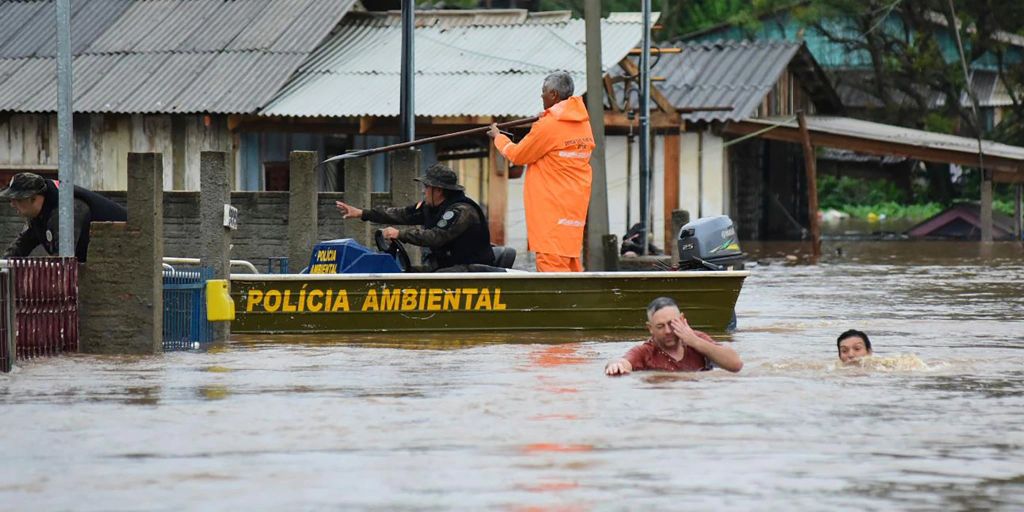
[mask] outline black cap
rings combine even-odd
[[[31,197],[38,194],[42,194],[46,189],[46,179],[34,173],[24,172],[16,175],[12,178],[8,188],[0,192],[0,198],[5,199],[22,199]]]
[[[413,178],[427,186],[449,190],[461,191],[465,188],[458,184],[458,175],[450,168],[442,164],[434,164],[426,170],[425,176],[420,178]]]

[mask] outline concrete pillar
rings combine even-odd
[[[990,171],[982,170],[982,180],[980,186],[980,203],[981,242],[993,242],[993,218],[992,214],[993,200],[993,184]]]
[[[721,215],[725,214],[725,175],[724,142],[722,138],[706,130],[701,137],[699,191],[700,197],[698,218]]]
[[[673,265],[679,262],[678,246],[678,236],[682,226],[690,222],[690,215],[687,210],[672,210],[671,217],[671,237],[666,240],[666,252],[671,247],[671,261]]]
[[[288,248],[289,268],[296,272],[304,268],[309,260],[311,250],[318,238],[318,180],[315,172],[317,161],[317,153],[309,151],[292,151],[290,155],[289,184]]]
[[[1018,183],[1015,187],[1014,215],[1015,233],[1015,239],[1019,241],[1024,239],[1024,183]]]
[[[230,279],[230,253],[231,236],[230,229],[223,225],[224,215],[224,205],[230,204],[230,193],[228,160],[225,152],[203,151],[200,155],[200,196],[199,229],[201,265],[213,268],[215,279]],[[226,322],[214,322],[213,327],[213,342],[228,341],[230,324]]]
[[[163,246],[163,178],[162,155],[158,153],[129,153],[127,161],[128,181],[128,223],[91,223],[89,262],[82,266],[80,277],[80,351],[88,353],[125,354],[153,354],[162,352],[163,309],[162,268]]]
[[[699,214],[700,194],[700,168],[701,136],[700,132],[686,132],[681,135],[680,159],[679,208],[691,212],[696,218]]]
[[[617,235],[613,234],[607,234],[602,236],[602,248],[604,255],[604,262],[605,266],[604,271],[613,272],[619,270],[619,256],[620,246]]]
[[[372,168],[370,158],[354,158],[344,161],[344,202],[359,208],[371,208],[372,194]],[[370,248],[374,248],[373,231],[372,223],[350,220],[345,222],[345,234],[359,243]]]
[[[418,182],[412,179],[421,176],[420,150],[408,149],[391,152],[389,161],[391,180],[391,190],[392,206],[403,206],[417,203],[422,200],[423,194]],[[422,260],[422,252],[417,246],[405,245],[413,265],[420,265]]]

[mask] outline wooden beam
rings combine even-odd
[[[808,221],[811,233],[812,255],[815,263],[821,254],[821,235],[818,220],[818,199],[816,177],[816,157],[815,150],[812,144],[804,113],[802,111],[798,113],[798,125],[801,133],[808,190]]]
[[[508,198],[508,174],[505,170],[506,163],[492,142],[489,146],[488,167],[488,188],[487,211],[491,243],[497,245],[505,245],[505,221]]]
[[[666,113],[677,116],[677,113],[674,105],[662,94],[660,90],[655,87],[650,87],[651,97],[661,110]],[[620,62],[620,66],[628,73],[634,76],[638,76],[640,71],[636,63],[627,57],[622,59]]]
[[[431,123],[437,125],[462,125],[479,126],[488,125],[496,121],[493,116],[444,116],[442,117],[434,117],[430,118]]]
[[[652,55],[661,54],[678,54],[682,52],[682,48],[673,47],[669,48],[659,48],[653,47],[649,50]],[[629,51],[629,55],[642,55],[642,48],[634,48]]]
[[[363,116],[359,118],[359,134],[363,135],[367,134],[371,132],[373,128],[375,118],[367,116]]]
[[[670,129],[675,128],[677,129],[682,125],[679,115],[670,115],[663,112],[653,112],[650,117],[652,129]],[[636,129],[639,123],[638,119],[630,120],[625,113],[619,112],[604,112],[605,128],[628,128],[632,126]]]
[[[680,157],[680,136],[677,132],[664,136],[664,244],[666,254],[673,254],[675,250],[674,235],[672,220],[672,214],[679,206]]]
[[[612,112],[617,112],[621,111],[617,101],[616,101],[614,88],[612,80],[610,76],[605,75],[603,79],[605,89],[605,93],[608,97]]]
[[[902,156],[930,162],[945,163],[953,163],[974,168],[977,164],[977,153],[943,149],[922,147],[902,142],[870,140],[851,136],[811,131],[810,136],[812,145],[852,150],[857,152],[881,156]],[[793,143],[802,143],[802,136],[798,127],[779,126],[757,135],[762,138]],[[1024,171],[1024,162],[986,154],[985,161],[990,169],[1016,175]],[[740,136],[753,134],[761,131],[770,126],[763,123],[741,121],[724,124],[723,133]],[[1002,180],[997,180],[1005,182],[1009,177],[1002,173]]]

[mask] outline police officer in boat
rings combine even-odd
[[[381,224],[390,224],[409,227],[398,228],[390,226],[382,230],[383,237],[388,240],[396,240],[430,249],[426,261],[429,270],[440,272],[462,272],[471,270],[470,265],[494,265],[494,253],[491,247],[487,220],[480,206],[466,195],[462,186],[458,184],[458,175],[447,166],[437,163],[428,168],[423,178],[413,178],[424,185],[424,200],[414,205],[399,207],[362,209],[337,200],[336,206],[345,220],[355,218]]]
[[[59,248],[58,182],[46,179],[34,173],[25,172],[14,175],[7,189],[0,191],[0,198],[8,199],[11,205],[26,222],[26,226],[5,251],[4,258],[29,256],[36,247],[42,246],[48,255],[58,255]],[[86,262],[89,240],[89,230],[91,222],[127,221],[127,213],[124,207],[101,195],[81,187],[74,186],[74,225],[75,255],[79,262]]]

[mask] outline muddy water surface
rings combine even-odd
[[[601,368],[643,335],[524,335],[507,344],[493,337],[423,336],[411,339],[288,339],[289,343],[236,343],[209,351],[144,358],[73,356],[25,363],[12,375],[0,376],[1,447],[0,510],[348,509],[585,510],[712,508],[743,510],[899,509],[1020,510],[1024,504],[1024,255],[1016,245],[998,245],[982,252],[976,245],[888,243],[825,245],[826,258],[817,266],[806,265],[796,246],[748,246],[763,263],[753,269],[738,304],[739,330],[728,337],[747,363],[742,373],[644,374],[606,379]],[[880,359],[864,367],[836,367],[835,336],[851,326],[869,332]],[[415,349],[397,347],[412,340]]]

